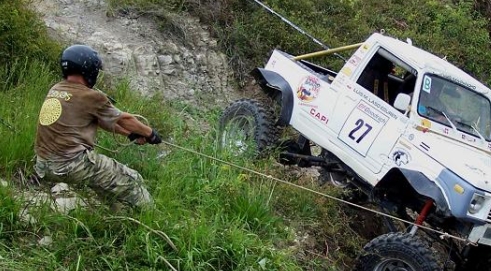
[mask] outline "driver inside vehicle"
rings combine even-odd
[[[451,115],[455,115],[454,111],[448,106],[442,98],[442,94],[445,88],[445,83],[441,80],[437,78],[432,78],[425,76],[422,89],[420,94],[418,108],[418,113],[423,116],[441,122],[448,123],[447,117],[450,117]]]

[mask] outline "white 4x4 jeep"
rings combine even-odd
[[[446,246],[448,255],[458,270],[491,270],[491,90],[447,61],[405,42],[375,32],[363,43],[295,57],[278,50],[273,52],[265,68],[258,68],[253,71],[254,77],[265,93],[280,105],[278,114],[272,113],[271,107],[256,100],[244,99],[232,103],[223,113],[220,120],[220,145],[241,153],[251,148],[260,154],[277,143],[278,128],[292,126],[300,135],[294,146],[290,145],[282,155],[284,161],[295,161],[303,165],[320,165],[340,183],[354,184],[386,210],[404,219],[411,219],[417,225],[425,224],[434,228],[465,239],[465,243],[427,233]],[[358,259],[357,270],[439,270],[446,269],[433,251],[416,234],[418,227],[412,224],[405,232],[394,232],[379,236],[366,245]],[[338,73],[304,60],[353,48],[358,48]],[[310,149],[311,142],[323,149],[320,155],[313,156]]]

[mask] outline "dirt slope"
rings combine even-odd
[[[179,29],[173,33],[160,31],[153,21],[143,14],[136,14],[114,10],[109,10],[106,2],[102,0],[35,0],[32,7],[40,13],[53,36],[68,44],[86,44],[92,46],[101,53],[104,63],[104,72],[113,79],[125,77],[129,78],[131,87],[147,95],[158,91],[163,92],[166,99],[178,99],[204,105],[206,101],[216,104],[225,104],[229,101],[236,98],[237,92],[233,87],[233,80],[231,72],[227,64],[226,56],[217,50],[217,42],[209,36],[207,29],[194,18],[182,16],[175,16],[169,17]]]

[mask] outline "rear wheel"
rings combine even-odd
[[[233,103],[225,109],[219,121],[219,146],[222,150],[231,152],[232,155],[247,155],[263,157],[267,155],[269,150],[276,144],[278,132],[274,121],[273,112],[256,100],[246,99],[242,99]]]
[[[362,255],[358,259],[356,270],[361,271],[438,271],[439,267],[436,260],[433,256],[433,252],[417,237],[407,233],[390,233],[379,236],[368,243],[365,247]]]

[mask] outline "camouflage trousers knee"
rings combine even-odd
[[[110,202],[116,200],[127,203],[134,207],[153,207],[153,200],[147,189],[143,185],[143,178],[138,172],[126,166],[107,156],[90,151],[84,151],[72,159],[64,161],[51,161],[40,158],[36,158],[35,170],[39,177],[56,182],[64,182],[79,187],[87,186],[94,190],[103,200]]]

